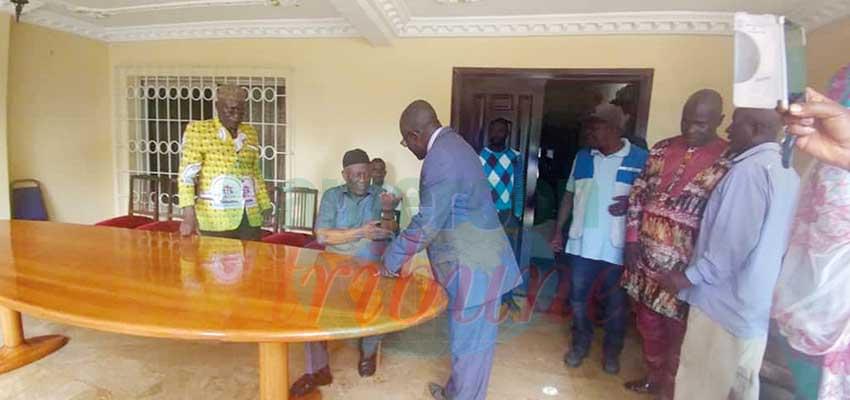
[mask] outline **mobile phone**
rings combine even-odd
[[[736,107],[774,109],[779,106],[787,109],[790,104],[801,100],[804,95],[807,80],[805,56],[806,34],[804,28],[782,16],[735,13],[735,77],[733,102]],[[784,166],[789,169],[793,163],[793,150],[796,137],[786,134],[782,142],[782,157]]]

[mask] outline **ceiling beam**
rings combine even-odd
[[[330,0],[330,2],[345,19],[370,43],[374,46],[389,46],[395,36],[393,29],[387,23],[382,13],[371,0]]]

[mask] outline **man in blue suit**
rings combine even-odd
[[[401,145],[408,148],[419,160],[424,160],[420,177],[420,208],[409,224],[389,246],[384,256],[384,267],[390,274],[397,274],[413,255],[426,248],[434,278],[445,288],[449,298],[449,334],[452,357],[452,373],[445,387],[431,382],[429,389],[434,399],[483,400],[486,396],[498,329],[501,296],[521,283],[520,272],[508,239],[502,227],[476,152],[452,129],[441,125],[432,106],[423,100],[410,103],[400,118]]]

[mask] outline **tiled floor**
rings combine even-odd
[[[257,350],[255,345],[190,342],[142,338],[104,333],[25,318],[25,331],[28,336],[58,333],[68,336],[71,342],[58,352],[34,364],[0,376],[0,400],[44,399],[48,400],[143,399],[232,400],[258,398]],[[620,376],[611,376],[601,372],[599,338],[590,356],[581,368],[569,371],[560,360],[567,347],[567,323],[561,318],[537,314],[530,323],[509,323],[502,327],[487,399],[499,400],[598,399],[650,399],[628,393],[621,387],[625,379],[642,375],[639,345],[633,333],[627,339]],[[388,399],[429,399],[425,385],[430,381],[444,382],[449,372],[444,319],[385,338],[382,363],[375,377],[362,379],[356,373],[357,351],[353,341],[332,344],[332,367],[335,382],[313,398],[357,400]],[[303,352],[299,344],[290,347],[292,381],[303,371]]]

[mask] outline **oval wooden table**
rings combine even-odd
[[[214,238],[186,238],[155,232],[43,222],[0,221],[0,307],[4,344],[0,351],[0,374],[33,362],[61,348],[69,339],[59,336],[24,338],[20,313],[61,323],[113,333],[162,338],[259,343],[260,398],[264,400],[288,399],[288,343],[355,338],[402,330],[434,318],[446,308],[448,298],[437,282],[421,276],[393,279],[376,277],[377,265],[334,254],[284,246]]]

